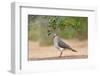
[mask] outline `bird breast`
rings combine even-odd
[[[58,37],[55,37],[54,40],[54,45],[57,49],[59,47],[58,44]]]
[[[57,35],[54,39],[54,47],[58,49],[59,51],[63,51],[64,49],[65,48],[61,48],[58,43],[59,41],[59,39]]]
[[[54,44],[55,48],[59,49],[60,51],[60,48],[58,44],[59,40],[60,39],[56,36],[54,39]]]

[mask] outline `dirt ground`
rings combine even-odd
[[[74,59],[87,58],[88,56],[88,41],[87,40],[83,41],[73,40],[62,40],[65,42],[70,45],[70,46],[76,50],[77,50],[77,52],[73,52],[69,50],[66,49],[63,53],[61,58],[60,56],[59,58],[60,51],[57,50],[59,49],[57,49],[52,45],[53,46],[40,47],[38,42],[29,41],[29,45],[28,58],[30,60],[43,60],[58,59]]]

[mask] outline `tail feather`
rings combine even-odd
[[[72,49],[73,52],[78,52],[76,50]]]
[[[76,52],[78,52],[74,49],[70,48],[71,51]]]
[[[72,47],[68,47],[65,49],[68,49],[74,52],[78,52],[76,50],[71,48]]]

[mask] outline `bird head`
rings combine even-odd
[[[53,38],[55,38],[57,35],[58,34],[53,34]]]

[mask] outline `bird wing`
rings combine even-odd
[[[70,49],[71,49],[71,47],[60,39],[58,41],[58,45],[62,48],[67,49],[65,48]]]

